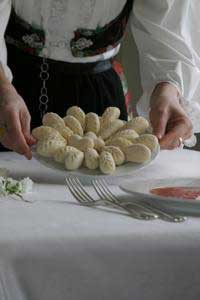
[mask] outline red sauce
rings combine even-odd
[[[181,198],[185,199],[189,199],[189,200],[193,199],[194,200],[198,198],[196,197],[200,197],[200,188],[198,187],[164,187],[162,188],[156,188],[151,190],[150,192],[155,195],[167,197]]]

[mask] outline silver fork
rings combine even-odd
[[[138,206],[141,208],[146,209],[154,213],[160,218],[166,221],[172,222],[176,222],[176,223],[180,222],[184,222],[186,219],[186,217],[175,215],[171,213],[169,213],[162,209],[157,207],[152,204],[148,203],[141,203],[130,201],[128,202],[124,202],[124,205],[127,209],[127,206],[130,207],[137,205]],[[107,183],[103,180],[97,179],[99,180],[92,180],[92,183],[94,187],[100,198],[104,198],[109,199],[113,201],[119,201],[119,200],[112,192],[108,187]]]
[[[82,184],[78,178],[74,176],[69,176],[71,177],[66,178],[66,183],[68,188],[77,201],[82,205],[88,206],[90,207],[94,207],[102,205],[106,205],[111,207],[111,206],[119,209],[129,213],[130,216],[137,219],[144,220],[150,220],[155,219],[155,214],[150,213],[146,212],[138,212],[134,210],[131,208],[126,207],[118,201],[114,201],[107,199],[94,200],[88,192],[87,192]]]
[[[96,192],[102,201],[108,201],[114,204],[116,204],[116,203],[125,209],[140,211],[141,212],[147,214],[152,218],[150,219],[158,219],[158,215],[150,209],[138,203],[134,202],[123,202],[118,198],[114,195],[108,187],[104,180],[96,179],[94,180],[92,180],[92,184]]]

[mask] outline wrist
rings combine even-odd
[[[14,87],[9,81],[7,82],[0,82],[0,95],[3,94],[9,93],[10,92],[16,89]]]
[[[161,82],[156,85],[152,93],[150,103],[152,106],[156,100],[157,99],[161,99],[163,98],[168,99],[169,102],[178,103],[180,104],[180,93],[177,87],[171,83],[167,82]]]
[[[3,84],[1,81],[0,86],[0,108],[1,108],[7,104],[12,100],[12,103],[14,100],[14,103],[17,99],[16,94],[17,96],[16,91],[14,87],[11,83],[7,83]]]
[[[172,96],[178,98],[180,98],[180,92],[177,87],[173,84],[169,82],[161,82],[157,84],[154,89],[152,95],[155,94],[159,94],[159,96]]]

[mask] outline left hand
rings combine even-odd
[[[192,134],[192,124],[180,102],[180,96],[178,91],[175,86],[169,83],[159,83],[156,87],[152,94],[151,98],[151,102],[150,119],[154,134],[157,136],[160,142],[161,149],[174,149],[180,146],[180,139],[184,140],[189,138]]]

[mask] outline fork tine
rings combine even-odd
[[[71,176],[67,178],[66,179],[66,183],[68,188],[72,194],[79,203],[85,204],[90,203],[94,203],[94,200],[92,198],[86,191],[79,179],[75,176]]]
[[[88,202],[87,197],[86,199],[85,195],[82,194],[77,187],[76,183],[75,185],[74,182],[71,180],[73,179],[69,177],[67,178],[66,179],[67,186],[70,191],[75,198],[77,200],[81,203],[83,203]]]
[[[114,201],[120,201],[117,196],[115,196],[108,186],[108,185],[104,179],[99,179],[99,183],[100,182],[102,187],[104,187],[104,189]],[[150,213],[153,213],[152,210],[149,209],[138,203],[131,203],[131,205],[138,206],[136,207],[144,209]]]
[[[82,203],[84,200],[83,199],[78,197],[76,190],[75,190],[73,185],[71,185],[71,183],[69,179],[70,178],[66,178],[65,180],[68,188],[71,193],[77,201]]]
[[[84,187],[78,178],[78,177],[75,176],[71,178],[72,180],[72,181],[81,194],[84,196],[86,201],[91,202],[95,202],[94,200],[85,189]]]
[[[103,179],[99,179],[99,183],[101,184],[102,188],[104,188],[104,189],[110,197],[114,200],[118,200],[118,199],[112,192],[108,187],[108,186],[105,180]]]
[[[109,188],[105,180],[103,179],[99,179],[97,180],[93,180],[93,185],[99,196],[103,197],[104,196],[107,200],[113,202],[111,203],[119,205],[123,208],[133,212],[133,206],[134,207],[141,210],[142,209],[141,215],[142,214],[146,214],[146,216],[148,215],[149,217],[153,219],[157,219],[158,217],[158,215],[151,210],[139,204],[135,203],[131,203],[132,207],[132,208],[129,208],[127,204],[120,201],[112,192]],[[137,213],[134,209],[134,214],[140,214],[139,212]]]
[[[111,200],[109,199],[108,199],[107,194],[104,189],[101,185],[99,181],[100,180],[93,179],[95,180],[92,180],[93,185],[96,192],[100,198],[100,199],[104,200],[106,199]]]
[[[151,220],[152,218],[153,217],[146,213],[141,213],[129,208],[124,206],[118,199],[114,199],[107,194],[105,189],[101,182],[101,181],[95,179],[91,181],[93,182],[92,183],[94,188],[99,197],[103,200],[103,199],[119,207],[129,213],[129,215],[133,217],[133,218],[145,220]]]

